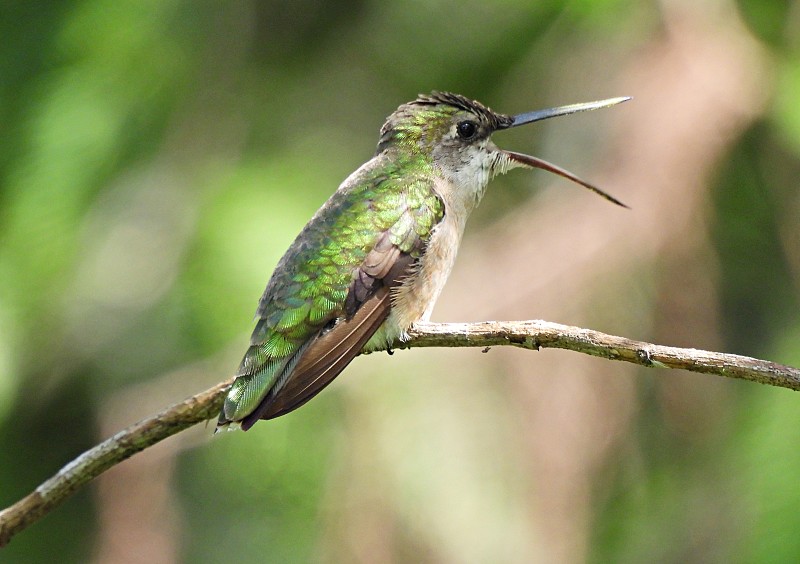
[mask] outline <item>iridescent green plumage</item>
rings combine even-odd
[[[226,400],[221,421],[238,421],[253,412],[291,366],[294,356],[329,324],[346,315],[345,304],[356,272],[380,238],[386,235],[393,246],[413,259],[419,258],[427,238],[444,213],[443,203],[432,188],[431,164],[420,155],[415,156],[418,162],[410,164],[406,156],[389,154],[375,159],[356,173],[344,187],[333,195],[301,232],[279,263],[259,304],[257,315],[259,319],[251,339],[251,344],[237,372],[237,378]]]
[[[218,429],[238,422],[245,431],[259,419],[271,419],[296,409],[328,385],[361,350],[386,348],[418,321],[427,319],[452,267],[466,221],[492,176],[518,166],[545,168],[580,183],[616,201],[570,173],[531,156],[499,150],[489,138],[494,131],[550,117],[617,103],[622,99],[557,108],[513,117],[493,112],[485,106],[457,94],[433,93],[401,106],[385,121],[375,157],[349,176],[300,233],[277,266],[260,301],[250,346],[239,368],[220,415]]]

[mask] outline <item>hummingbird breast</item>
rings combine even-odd
[[[443,178],[438,178],[434,184],[434,189],[444,202],[445,212],[441,221],[434,227],[426,244],[424,252],[402,284],[393,289],[391,313],[365,347],[368,351],[385,349],[397,339],[406,340],[408,331],[414,323],[429,320],[436,302],[454,265],[467,218],[478,201],[482,191],[479,185],[473,190],[460,189],[451,182]]]

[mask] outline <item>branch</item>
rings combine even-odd
[[[444,346],[451,347],[488,347],[502,345],[510,345],[531,350],[543,348],[560,348],[613,360],[624,361],[647,367],[679,369],[746,380],[800,391],[800,369],[740,355],[658,345],[611,335],[592,330],[538,320],[511,322],[450,323],[444,324],[433,323],[419,324],[410,332],[411,340],[399,348]]]
[[[541,321],[419,324],[410,332],[410,339],[396,348],[437,347],[483,347],[510,345],[532,350],[543,348],[561,348],[614,360],[625,361],[647,367],[674,368],[747,380],[800,391],[800,369],[738,355],[663,346],[610,335],[591,330]],[[6,545],[14,535],[40,519],[59,505],[82,486],[105,471],[138,452],[196,424],[216,417],[232,378],[172,406],[127,428],[83,453],[21,500],[0,512],[0,547]]]
[[[225,392],[233,380],[230,379],[132,425],[83,453],[65,466],[24,498],[0,512],[0,547],[5,546],[15,534],[37,521],[54,509],[86,483],[136,453],[196,424],[215,417],[221,408]]]

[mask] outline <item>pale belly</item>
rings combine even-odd
[[[419,267],[416,273],[410,275],[404,283],[393,291],[391,313],[364,347],[365,351],[383,350],[398,339],[405,340],[407,331],[416,322],[429,320],[433,309],[451,271],[455,261],[465,222],[459,220],[458,214],[446,214],[443,220],[432,233]]]

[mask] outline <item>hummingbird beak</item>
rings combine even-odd
[[[507,161],[506,168],[522,167],[542,169],[561,176],[589,189],[607,200],[619,206],[630,209],[629,207],[614,197],[570,172],[558,166],[539,158],[524,154],[500,149],[500,152]]]
[[[561,106],[542,110],[538,110],[513,116],[511,125],[507,126],[510,128],[554,117],[609,107],[629,100],[632,97],[617,97],[598,101]]]
[[[622,207],[629,207],[612,196],[568,171],[544,160],[528,155],[511,151],[501,150],[507,168],[517,167],[538,168],[561,176],[589,189],[611,202]],[[618,97],[599,101],[569,105],[529,112],[513,116],[511,124],[505,128],[510,128],[554,117],[613,106],[631,99],[630,97]]]

